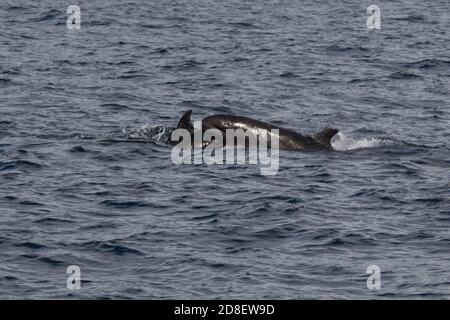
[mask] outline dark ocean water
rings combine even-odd
[[[366,30],[368,1],[261,0],[257,1],[143,1],[25,1],[1,0],[0,13],[0,298],[215,298],[364,298],[450,298],[450,85],[450,4],[447,0],[425,1],[375,1],[381,8],[381,30]],[[192,109],[194,120],[219,112],[249,116],[311,134],[329,125],[340,129],[333,152],[280,152],[280,170],[276,176],[262,176],[258,165],[174,165],[163,137],[187,109]],[[81,6],[81,31],[66,29],[66,8],[73,3]],[[82,289],[73,291],[66,288],[66,269],[70,264],[81,267]],[[366,269],[370,264],[381,267],[381,290],[368,290]]]

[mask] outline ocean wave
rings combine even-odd
[[[17,169],[37,169],[42,167],[42,165],[37,163],[25,160],[15,160],[17,161],[0,162],[0,171],[12,170]]]
[[[422,78],[422,76],[410,72],[402,71],[396,71],[398,72],[394,72],[389,75],[388,78],[399,80],[404,79],[409,79]]]
[[[401,63],[402,66],[409,68],[411,68],[426,69],[439,67],[444,68],[448,68],[450,65],[450,60],[439,59],[437,58],[434,58],[430,59],[423,59],[415,61],[409,62]]]
[[[424,16],[416,14],[411,14],[409,15],[399,16],[392,18],[395,20],[399,21],[416,22],[425,22],[426,20],[426,18]]]

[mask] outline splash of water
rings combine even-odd
[[[123,132],[126,137],[133,139],[147,139],[151,141],[167,143],[170,139],[170,136],[173,129],[168,127],[162,126],[154,126],[144,125],[142,128],[129,130],[124,130]]]
[[[174,128],[163,126],[150,126],[148,124],[138,128],[126,128],[114,131],[100,139],[109,142],[152,142],[158,144],[165,144],[169,143],[173,129]]]
[[[369,148],[373,148],[391,145],[398,143],[394,139],[386,138],[376,138],[378,137],[366,138],[355,139],[348,137],[342,133],[338,133],[332,140],[332,145],[335,150],[351,150]]]

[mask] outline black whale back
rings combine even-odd
[[[219,115],[208,116],[202,120],[202,130],[213,129],[225,130],[228,129],[249,129],[253,128],[269,130],[275,129],[279,129],[279,146],[281,149],[294,150],[310,150],[333,149],[331,143],[331,139],[338,133],[338,129],[334,128],[327,128],[311,136],[298,133],[292,130],[272,125],[268,123],[242,116],[217,114]],[[182,128],[192,131],[194,128],[191,122],[191,118],[192,110],[187,110],[179,120],[177,128]]]

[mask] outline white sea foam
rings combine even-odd
[[[378,138],[374,137],[370,138],[364,138],[354,139],[346,136],[342,133],[338,133],[331,141],[332,145],[335,150],[353,150],[358,149],[379,147],[389,145],[395,144],[396,142],[395,140],[386,138]]]

